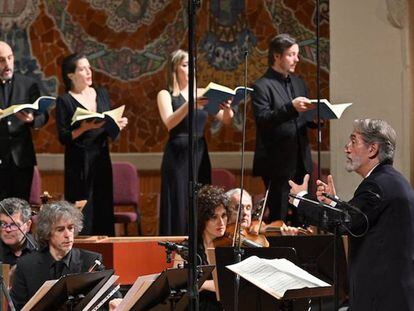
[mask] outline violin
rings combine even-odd
[[[246,247],[269,247],[269,243],[265,236],[260,234],[249,233],[247,229],[242,229],[240,234],[241,242],[241,246]],[[235,235],[236,223],[227,225],[225,234],[221,237],[217,238],[213,241],[215,247],[230,247],[235,245],[239,241],[235,241]]]
[[[260,234],[264,234],[266,236],[278,236],[283,235],[283,231],[286,235],[310,235],[314,233],[309,229],[305,229],[300,227],[288,227],[282,220],[278,220],[271,222],[271,223],[264,226],[263,225],[259,227],[259,221],[257,220],[253,220],[255,221],[252,221],[251,231],[253,231],[257,232],[257,229],[260,228]]]

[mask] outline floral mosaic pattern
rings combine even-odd
[[[156,102],[157,92],[166,87],[166,62],[170,53],[178,48],[187,48],[187,0],[85,0],[74,1],[64,0],[0,0],[0,38],[11,43],[16,55],[16,69],[43,81],[46,91],[52,94],[58,94],[63,91],[60,74],[60,63],[63,57],[75,51],[86,53],[93,67],[95,83],[108,88],[114,106],[126,104],[126,113],[129,120],[128,128],[112,146],[113,152],[159,152],[163,150],[168,134],[159,117]],[[302,59],[297,72],[307,80],[311,97],[316,97],[315,18],[315,0],[204,0],[197,12],[197,80],[200,87],[212,81],[233,87],[244,84],[245,61],[244,52],[248,50],[247,65],[247,82],[249,86],[264,73],[267,67],[267,41],[277,33],[288,32],[299,39]],[[238,111],[232,126],[223,126],[211,120],[211,125],[206,133],[210,151],[239,151],[241,144],[241,115]],[[322,97],[329,97],[329,0],[321,0],[321,82]],[[57,140],[53,115],[47,126],[35,134],[37,152],[63,152]],[[254,150],[255,128],[249,100],[247,106],[247,150]],[[329,150],[329,141],[325,140],[321,149]],[[323,137],[328,137],[329,126],[324,129]],[[313,142],[316,134],[312,133]]]

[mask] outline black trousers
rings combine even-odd
[[[34,168],[33,166],[30,167],[20,168],[15,165],[12,160],[11,163],[5,168],[0,169],[0,200],[7,198],[14,197],[23,199],[29,201],[33,176]]]

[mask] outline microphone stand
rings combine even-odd
[[[28,234],[24,232],[23,231],[13,218],[11,214],[8,211],[3,205],[4,204],[0,203],[0,210],[4,212],[7,216],[18,229],[22,234],[25,238],[28,243],[34,248],[32,249],[38,250],[38,247],[36,242],[32,240]]]
[[[312,200],[304,197],[300,197],[289,193],[289,196],[295,199],[314,205],[324,208],[323,223],[324,226],[327,226],[329,221],[329,217],[327,217],[326,212],[328,210],[335,213],[344,216],[335,218],[334,223],[334,246],[333,271],[334,293],[334,311],[338,310],[339,306],[339,248],[341,236],[340,234],[339,227],[345,223],[350,222],[350,218],[349,213],[345,210],[340,209],[329,205],[322,202]]]
[[[317,86],[317,157],[318,167],[317,178],[320,179],[321,177],[321,142],[322,138],[320,114],[320,99],[321,95],[320,86],[321,81],[320,80],[320,66],[321,68],[320,59],[320,5],[319,0],[316,0],[316,52],[317,72],[317,76],[316,74],[317,80],[316,82]]]
[[[197,275],[198,277],[197,268],[197,199],[196,190],[197,182],[194,175],[193,161],[194,155],[193,151],[194,139],[194,114],[195,102],[194,98],[195,74],[194,76],[195,68],[194,56],[195,48],[196,9],[199,5],[200,0],[188,0],[188,39],[189,61],[189,90],[188,113],[189,123],[188,146],[189,146],[188,155],[189,191],[189,212],[188,216],[189,230],[189,240],[188,244],[189,248],[189,257],[188,263],[189,267],[188,272],[188,285],[189,311],[196,311],[199,309]]]
[[[244,187],[244,164],[245,152],[246,130],[247,103],[247,87],[248,65],[248,52],[247,49],[244,53],[245,59],[244,89],[244,106],[242,120],[243,120],[242,133],[241,163],[241,171],[240,194],[239,207],[237,216],[236,229],[234,237],[235,241],[234,249],[235,263],[241,262],[241,258],[244,252],[241,247],[242,243],[241,238],[241,218],[243,205],[242,203]],[[238,310],[239,299],[240,276],[237,274],[235,274],[234,281],[234,310]]]

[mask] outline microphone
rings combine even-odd
[[[172,251],[176,251],[183,259],[187,260],[188,258],[188,254],[189,250],[188,247],[180,244],[166,241],[164,242],[160,241],[159,243],[158,241],[158,245],[164,246],[167,249],[165,250],[170,252]]]
[[[349,203],[342,200],[334,196],[324,192],[323,191],[322,195],[327,198],[337,203],[338,204],[343,206],[349,209],[356,210],[354,211],[361,212],[360,209],[354,206]]]
[[[307,197],[302,197],[289,193],[289,196],[295,199],[315,205],[338,212],[343,213],[343,210],[336,208],[322,202],[321,202],[306,198]]]

